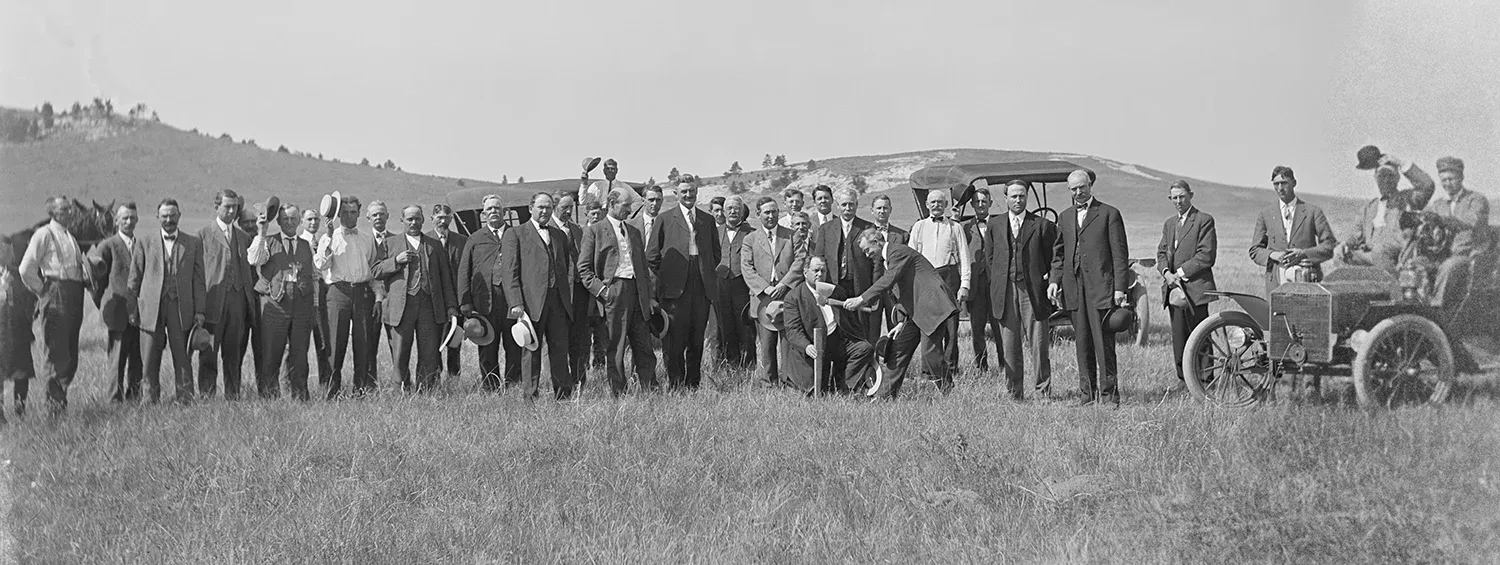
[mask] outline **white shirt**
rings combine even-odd
[[[643,239],[649,240],[651,236],[654,223],[656,219],[656,216],[649,215],[642,213],[643,223]]]
[[[688,253],[691,257],[699,255],[699,251],[696,240],[696,227],[694,221],[694,213],[695,209],[679,206],[689,230],[689,238]]]
[[[1087,202],[1081,205],[1074,204],[1077,210],[1076,222],[1078,226],[1082,227],[1087,216],[1088,211],[1096,204],[1095,199],[1091,196]]]
[[[117,232],[121,238],[125,243],[128,249],[133,250],[135,243],[135,239],[133,236],[125,234],[122,232]]]
[[[816,220],[817,224],[814,227],[820,226],[821,224],[829,222],[839,218],[837,214],[831,212],[827,214],[818,213],[816,216]]]
[[[420,236],[412,236],[408,234],[405,236],[411,250],[419,250],[421,246],[422,241]]]
[[[165,258],[171,258],[174,256],[175,246],[175,239],[180,235],[180,230],[169,234],[164,231],[161,234],[165,252]],[[173,235],[172,239],[167,238],[168,235]]]
[[[53,220],[34,232],[19,265],[20,275],[24,284],[35,293],[41,293],[43,282],[43,277],[76,281],[83,281],[87,279],[84,263],[86,262],[75,238],[57,221]]]
[[[227,242],[229,241],[231,236],[230,225],[225,223],[221,220],[215,216],[215,222],[219,230],[224,236]]]
[[[549,247],[553,244],[550,239],[550,231],[539,224],[536,220],[531,220],[543,242]]]
[[[1280,207],[1284,232],[1289,242],[1290,234],[1295,217],[1295,210],[1298,199],[1294,199],[1292,203],[1281,202]]]
[[[1019,231],[1024,221],[1025,215],[1021,214],[1009,213],[1008,214],[1012,238],[1014,239],[1019,237]]]
[[[909,235],[909,245],[928,259],[935,268],[953,265],[958,266],[960,271],[960,289],[969,289],[971,258],[966,234],[959,224],[948,219],[934,220],[930,217],[918,221],[913,226]]]
[[[793,219],[795,212],[789,211],[780,217],[778,224],[789,229],[794,229]]]
[[[617,241],[618,259],[614,279],[635,279],[632,256],[633,251],[630,246],[628,236],[625,232],[623,222],[611,216],[606,216],[611,226]]]
[[[841,226],[843,237],[847,239],[852,229],[853,224],[852,220],[844,220],[840,217]]]
[[[356,228],[339,228],[334,229],[333,234],[326,234],[320,239],[318,252],[313,257],[314,266],[324,274],[325,282],[332,284],[338,282],[365,283],[370,281],[372,276],[371,265],[375,257],[376,250],[374,237],[368,233],[358,231]]]

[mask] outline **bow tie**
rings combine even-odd
[[[163,240],[168,241],[175,241],[177,236],[176,232],[168,234],[163,234]]]

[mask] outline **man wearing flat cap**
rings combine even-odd
[[[1487,255],[1493,244],[1494,235],[1488,223],[1489,204],[1486,197],[1464,186],[1464,162],[1456,157],[1443,157],[1437,161],[1437,168],[1444,191],[1426,210],[1440,218],[1443,225],[1452,231],[1453,238],[1450,244],[1450,255],[1439,268],[1435,286],[1437,290],[1437,303],[1441,304],[1448,280],[1458,271],[1471,269],[1476,258]]]
[[[1396,263],[1406,239],[1399,228],[1402,213],[1422,211],[1434,194],[1435,186],[1431,177],[1413,163],[1403,162],[1391,155],[1383,154],[1374,146],[1366,146],[1357,153],[1358,162],[1356,168],[1363,170],[1373,170],[1379,195],[1364,206],[1355,227],[1335,250],[1335,255],[1348,264],[1380,267],[1389,271],[1395,271]],[[1399,189],[1400,176],[1405,176],[1411,184],[1411,188]]]

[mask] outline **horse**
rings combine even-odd
[[[51,221],[47,218],[28,228],[6,236],[0,236],[0,382],[12,379],[18,415],[23,412],[30,380],[35,374],[31,349],[33,341],[32,324],[37,298],[21,281],[19,274],[19,264],[35,231]],[[82,252],[87,253],[94,245],[114,234],[115,201],[104,205],[95,200],[88,205],[74,198],[72,203],[76,212],[63,225],[78,241]],[[99,284],[95,281],[86,281],[90,285]]]

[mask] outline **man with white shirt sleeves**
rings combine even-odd
[[[84,283],[92,278],[90,266],[77,241],[64,225],[78,212],[66,197],[55,196],[48,199],[46,207],[51,220],[34,232],[18,266],[21,281],[37,298],[33,330],[34,337],[33,348],[42,354],[34,360],[39,370],[37,376],[47,381],[47,398],[50,409],[56,414],[67,406],[67,390],[75,375],[78,363],[78,337],[82,319]]]
[[[948,218],[950,195],[946,190],[930,190],[927,195],[928,217],[915,222],[910,232],[909,247],[922,254],[936,270],[938,277],[944,282],[945,290],[955,302],[961,304],[967,301],[969,296],[973,254],[972,256],[964,227]],[[939,345],[946,354],[949,368],[956,368],[958,362],[957,329],[958,320],[956,316],[945,321],[948,327],[945,333],[946,342]]]
[[[262,398],[275,398],[280,396],[280,376],[284,356],[287,369],[286,373],[292,396],[298,400],[309,400],[307,382],[309,367],[306,354],[315,316],[314,304],[317,288],[314,282],[313,252],[309,243],[295,235],[300,219],[300,208],[291,204],[283,205],[275,219],[269,219],[265,203],[257,203],[255,212],[258,219],[257,232],[247,251],[248,260],[256,274],[255,290],[260,296],[260,321],[261,359],[256,371],[258,392]]]
[[[178,402],[187,403],[194,397],[195,388],[188,349],[189,330],[205,320],[206,289],[201,242],[197,238],[178,229],[180,213],[177,201],[167,198],[159,204],[157,215],[161,230],[150,237],[141,237],[132,252],[129,288],[132,301],[129,309],[136,325],[142,329],[141,343],[145,384],[144,396],[154,403],[160,399],[160,372],[163,351],[170,348],[175,372],[175,397]]]
[[[606,361],[606,375],[612,395],[617,396],[626,392],[629,383],[623,370],[627,350],[632,354],[639,390],[656,391],[659,387],[655,377],[655,354],[651,349],[647,319],[652,310],[654,285],[646,262],[644,238],[637,228],[626,221],[636,196],[629,187],[614,187],[605,196],[606,219],[584,227],[577,263],[578,277],[590,295],[598,299],[603,313],[609,346]]]
[[[139,400],[142,374],[141,364],[140,329],[131,319],[129,310],[128,283],[133,249],[137,244],[135,235],[138,213],[134,202],[118,205],[115,211],[116,233],[93,247],[87,255],[95,275],[93,297],[108,333],[107,349],[113,371],[110,390],[110,401]]]
[[[376,243],[370,234],[356,228],[362,205],[357,197],[346,195],[341,198],[337,221],[328,221],[328,233],[322,236],[313,259],[314,266],[319,269],[328,285],[327,310],[329,333],[332,339],[332,372],[327,393],[329,399],[335,398],[341,391],[343,369],[346,351],[352,339],[353,357],[353,389],[356,394],[371,392],[375,389],[374,364],[374,345],[369,325],[376,324],[374,291],[371,287],[372,267],[376,260]]]
[[[1360,149],[1358,169],[1373,169],[1379,195],[1365,205],[1352,231],[1335,249],[1335,254],[1348,264],[1376,266],[1394,273],[1399,256],[1406,243],[1406,239],[1399,226],[1402,213],[1422,211],[1434,194],[1435,186],[1430,176],[1412,163],[1404,163],[1393,156],[1380,153],[1373,145]],[[1398,186],[1403,174],[1411,182],[1411,188],[1402,190]]]
[[[805,194],[799,190],[792,188],[785,188],[782,193],[783,200],[782,205],[781,216],[779,222],[781,226],[791,229],[795,226],[792,225],[794,215],[802,211],[805,200]]]

